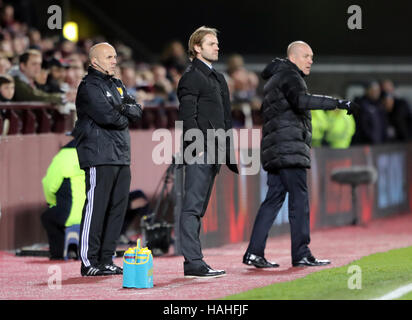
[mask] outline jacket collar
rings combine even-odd
[[[303,73],[304,72],[300,70],[297,65],[292,62],[288,59],[285,59],[287,64],[292,68],[296,70],[302,77],[303,77],[307,76]]]
[[[9,73],[12,77],[16,77],[21,81],[31,86],[32,86],[33,82],[20,70],[19,66],[14,66],[10,69]]]
[[[197,68],[201,70],[204,74],[208,76],[212,73],[212,69],[208,67],[205,63],[200,60],[196,58],[194,58],[192,62],[193,65]]]
[[[88,74],[90,74],[101,78],[105,80],[111,79],[113,76],[103,73],[96,69],[91,66],[89,66],[88,69]]]

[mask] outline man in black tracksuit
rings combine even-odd
[[[130,171],[130,138],[128,128],[129,121],[134,121],[141,117],[142,109],[127,92],[121,81],[113,77],[116,65],[116,50],[107,43],[99,43],[91,48],[89,53],[90,63],[87,74],[79,86],[76,99],[76,106],[78,119],[73,133],[77,140],[77,150],[81,169],[85,169],[86,177],[86,199],[82,217],[80,241],[81,275],[86,276],[94,276],[116,274],[122,274],[122,269],[114,264],[112,260],[116,247],[116,241],[119,237],[127,207],[131,176]]]
[[[228,86],[222,74],[213,69],[212,63],[218,60],[218,42],[215,29],[200,26],[191,36],[189,42],[189,51],[192,62],[183,75],[179,82],[177,92],[180,103],[179,110],[179,120],[183,121],[183,136],[191,132],[203,138],[204,143],[199,145],[201,150],[189,148],[197,141],[184,141],[185,167],[184,195],[182,212],[180,218],[180,227],[181,247],[184,258],[184,277],[219,277],[225,275],[225,270],[214,270],[204,261],[199,237],[201,220],[206,211],[216,175],[220,169],[220,165],[225,163],[231,171],[238,173],[231,137],[232,121]],[[208,131],[219,134],[216,130],[223,132],[225,136],[217,139],[213,136],[208,140]]]
[[[310,110],[315,109],[331,110],[337,108],[346,109],[349,115],[359,107],[349,101],[339,100],[331,97],[309,94],[303,77],[309,74],[313,60],[313,53],[309,45],[301,41],[295,41],[288,46],[287,59],[274,59],[262,72],[263,79],[268,80],[264,87],[264,98],[262,106],[262,113],[264,120],[261,145],[261,160],[263,167],[268,173],[268,189],[266,197],[257,214],[249,245],[243,258],[243,263],[260,268],[267,268],[278,267],[278,264],[265,260],[264,253],[268,233],[283,203],[287,192],[289,193],[289,220],[291,231],[291,250],[293,266],[321,266],[331,263],[327,260],[319,260],[313,257],[308,246],[310,242],[309,203],[306,176],[306,169],[310,168],[310,154],[312,130]]]

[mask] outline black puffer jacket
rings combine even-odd
[[[264,85],[264,99],[262,105],[262,112],[264,123],[262,132],[261,153],[261,161],[264,169],[269,172],[274,172],[279,169],[286,168],[310,168],[310,152],[312,135],[311,118],[310,109],[322,109],[327,110],[336,108],[338,104],[338,100],[331,97],[308,94],[303,72],[291,61],[277,58],[272,61],[262,72],[262,78],[269,81]]]
[[[78,88],[76,100],[76,107],[78,120],[73,131],[73,135],[77,142],[76,147],[78,154],[81,169],[101,165],[130,165],[130,137],[128,128],[129,120],[134,121],[138,119],[142,113],[141,107],[127,93],[125,88],[120,80],[89,67],[88,73],[84,78]]]

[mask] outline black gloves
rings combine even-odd
[[[115,106],[115,109],[119,111],[119,113],[125,116],[132,121],[136,121],[140,118],[142,114],[142,110],[141,105],[136,103],[130,104],[126,103],[121,105]]]
[[[351,101],[345,100],[338,100],[338,103],[337,108],[347,110],[347,115],[354,114],[358,113],[360,109],[360,106],[357,104]]]
[[[130,104],[136,104],[135,98],[134,100],[129,94],[125,94],[123,99],[123,103]]]

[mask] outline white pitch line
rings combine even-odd
[[[412,291],[412,283],[407,285],[406,285],[399,288],[379,298],[373,300],[391,300],[399,298],[404,295],[411,291]]]

